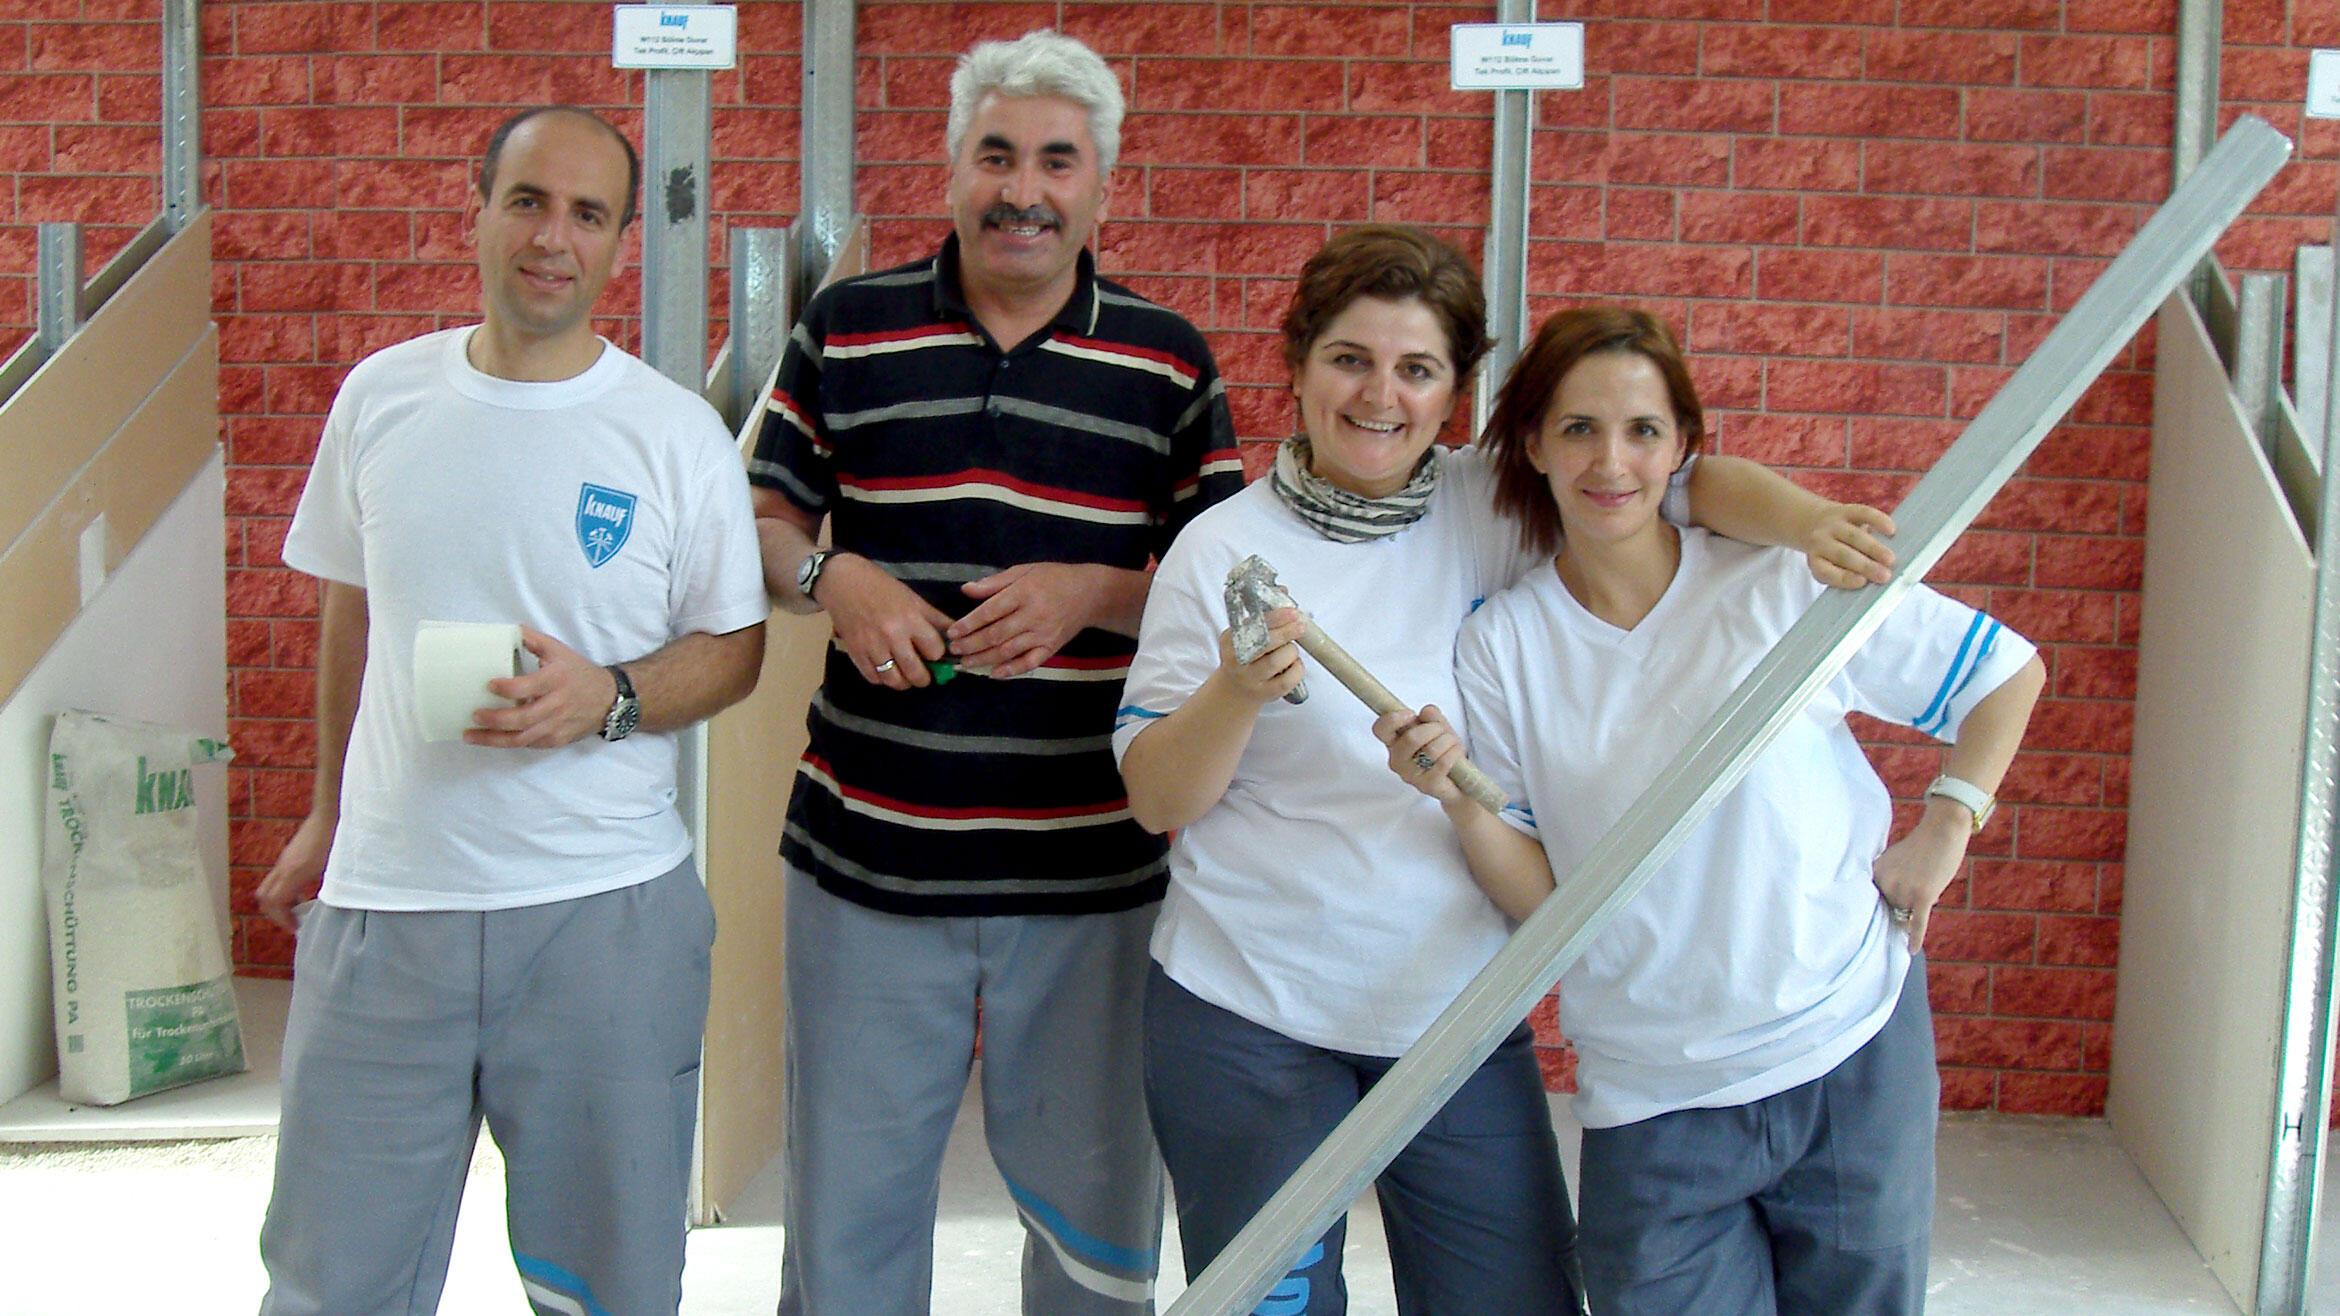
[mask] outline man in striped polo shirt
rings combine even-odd
[[[1124,104],[1112,71],[1080,42],[1038,31],[973,49],[955,71],[949,121],[951,238],[928,260],[836,285],[815,298],[791,340],[751,466],[767,587],[782,607],[829,612],[836,631],[787,815],[788,1191],[782,1316],[909,1316],[927,1311],[939,1164],[975,1048],[980,1000],[987,1140],[1026,1223],[1025,1311],[1123,1315],[1149,1310],[1160,1221],[1159,1166],[1145,1125],[1138,1034],[1148,935],[1166,879],[1164,845],[1132,821],[1108,742],[1155,558],[1190,517],[1243,484],[1222,386],[1202,336],[1182,318],[1096,276],[1086,245],[1103,208]],[[828,518],[834,550],[813,547]]]

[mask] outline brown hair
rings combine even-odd
[[[1655,365],[1664,378],[1686,454],[1697,450],[1705,434],[1703,411],[1678,342],[1659,319],[1644,311],[1610,304],[1563,310],[1544,321],[1500,388],[1483,438],[1495,471],[1494,507],[1520,524],[1522,544],[1532,553],[1555,553],[1562,539],[1561,522],[1545,475],[1534,468],[1531,457],[1547,412],[1564,378],[1584,357],[1603,352],[1638,353]]]
[[[1296,373],[1327,324],[1361,296],[1396,300],[1419,298],[1432,312],[1447,335],[1449,355],[1459,382],[1466,381],[1488,349],[1484,290],[1470,260],[1452,245],[1412,226],[1373,224],[1348,229],[1332,237],[1306,262],[1282,324],[1284,360]]]

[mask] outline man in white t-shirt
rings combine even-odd
[[[484,321],[388,347],[354,367],[336,399],[284,550],[286,562],[323,580],[313,807],[255,894],[264,914],[292,928],[296,900],[323,885],[300,923],[275,1186],[261,1241],[271,1316],[435,1311],[476,1130],[484,1118],[505,1157],[513,1258],[537,1312],[673,1313],[677,1305],[713,919],[675,803],[675,731],[748,694],[760,665],[766,603],[743,471],[711,408],[592,332],[591,307],[615,268],[639,182],[638,158],[620,133],[590,112],[557,106],[513,116],[490,139],[470,212],[483,289]],[[430,622],[517,623],[532,670],[488,682],[461,741],[425,741],[418,722],[414,638]]]

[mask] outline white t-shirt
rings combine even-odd
[[[350,372],[334,403],[283,553],[292,567],[367,590],[369,632],[363,687],[346,761],[339,822],[321,897],[334,905],[385,910],[510,908],[572,898],[646,881],[687,858],[691,844],[674,806],[676,753],[672,735],[639,733],[612,745],[592,736],[556,750],[499,749],[421,740],[414,709],[412,646],[421,621],[525,623],[602,664],[638,658],[689,632],[724,634],[765,620],[768,610],[742,464],[711,407],[606,342],[594,366],[563,382],[517,382],[483,374],[465,360],[469,328],[428,334],[373,354]]]
[[[2026,663],[2034,647],[1986,616],[1924,588],[1912,591],[1566,974],[1560,988],[1562,1026],[1580,1054],[1575,1114],[1586,1127],[1611,1127],[1679,1109],[1747,1104],[1828,1073],[1879,1031],[1895,1004],[1910,957],[1872,882],[1871,864],[1889,839],[1891,800],[1843,720],[1854,709],[1951,739],[1970,709]],[[1623,632],[1587,612],[1548,566],[1534,571],[1466,622],[1456,659],[1473,756],[1514,799],[1504,820],[1541,840],[1561,883],[1821,592],[1801,556],[1683,529],[1681,566],[1666,593],[1634,629]]]
[[[1505,941],[1509,924],[1471,882],[1458,843],[1438,806],[1389,773],[1370,710],[1328,673],[1310,663],[1307,703],[1265,705],[1224,798],[1175,838],[1170,881],[1151,949],[1169,977],[1205,1000],[1302,1042],[1355,1054],[1400,1055]],[[1247,554],[1265,557],[1302,609],[1402,700],[1457,712],[1452,640],[1468,611],[1527,567],[1515,527],[1491,512],[1489,470],[1474,451],[1440,450],[1443,468],[1427,514],[1404,532],[1359,544],[1335,544],[1308,527],[1261,481],[1201,515],[1179,535],[1154,577],[1115,735],[1117,757],[1152,720],[1180,707],[1217,667],[1226,574]]]

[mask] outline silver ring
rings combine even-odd
[[[896,668],[896,661],[890,658],[883,662],[875,665],[872,669],[874,673],[882,674],[892,671]]]
[[[1909,908],[1895,906],[1888,903],[1891,920],[1896,924],[1906,926],[1912,921],[1913,911]]]
[[[1412,756],[1412,762],[1418,768],[1424,771],[1432,770],[1437,762],[1427,750],[1418,750]]]

